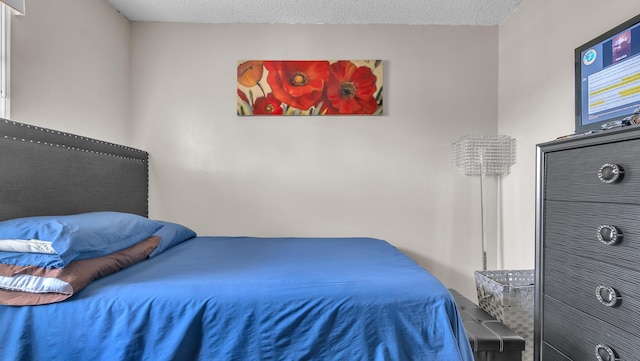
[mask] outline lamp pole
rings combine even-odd
[[[485,225],[485,218],[484,195],[484,179],[486,171],[485,170],[485,164],[483,154],[485,149],[480,149],[479,153],[480,161],[480,194],[481,216],[481,234],[482,256],[482,270],[485,271],[487,270],[487,257],[486,248]]]

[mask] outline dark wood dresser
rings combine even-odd
[[[536,254],[534,359],[539,361],[640,360],[640,227],[640,125],[539,144],[537,148],[536,217]]]

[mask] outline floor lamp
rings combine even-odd
[[[464,136],[452,144],[453,163],[458,169],[462,173],[466,175],[480,175],[480,189],[482,245],[482,262],[483,270],[487,270],[486,244],[485,233],[484,181],[485,175],[505,175],[510,173],[510,167],[516,162],[516,143],[515,139],[508,136],[500,135],[494,135],[492,136]]]

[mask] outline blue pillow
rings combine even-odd
[[[156,221],[163,225],[153,236],[161,236],[160,242],[156,249],[149,255],[149,258],[154,257],[166,250],[178,244],[196,236],[196,233],[192,230],[182,225],[164,221]]]
[[[62,268],[70,262],[76,260],[94,258],[113,253],[141,242],[162,227],[161,223],[138,215],[116,212],[93,212],[66,216],[43,216],[20,218],[0,222],[0,239],[36,239],[52,242],[52,246],[57,253],[55,255],[28,253],[0,252],[0,263],[24,266],[35,266],[49,268]]]

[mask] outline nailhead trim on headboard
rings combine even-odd
[[[23,127],[41,131],[42,132],[54,134],[76,139],[83,141],[87,141],[105,146],[118,148],[138,153],[144,156],[148,153],[147,152],[134,148],[98,140],[58,131],[26,124],[4,119],[5,124]],[[94,153],[109,155],[135,160],[146,161],[146,159],[130,158],[116,155],[105,152],[97,152],[90,150],[86,150],[81,148],[69,147],[63,144],[50,144],[43,141],[42,144],[60,146],[74,150],[88,151]],[[4,136],[5,139],[19,140],[15,137]],[[40,141],[28,140],[31,142],[41,143]],[[18,139],[22,141],[28,141],[25,139]]]
[[[103,152],[99,152],[91,150],[83,149],[84,148],[69,147],[63,144],[58,144],[43,142],[39,141],[29,140],[22,138],[21,139],[14,137],[4,136],[4,139],[19,141],[58,147],[59,148],[64,148],[69,150],[85,152],[100,155],[115,157],[134,161],[143,162],[148,162],[148,160],[143,158],[126,157],[110,153]],[[139,150],[132,148],[122,147],[131,150],[139,151]],[[109,143],[102,142],[101,144],[112,145]],[[139,152],[144,153],[143,150]],[[86,137],[82,139],[87,139]]]

